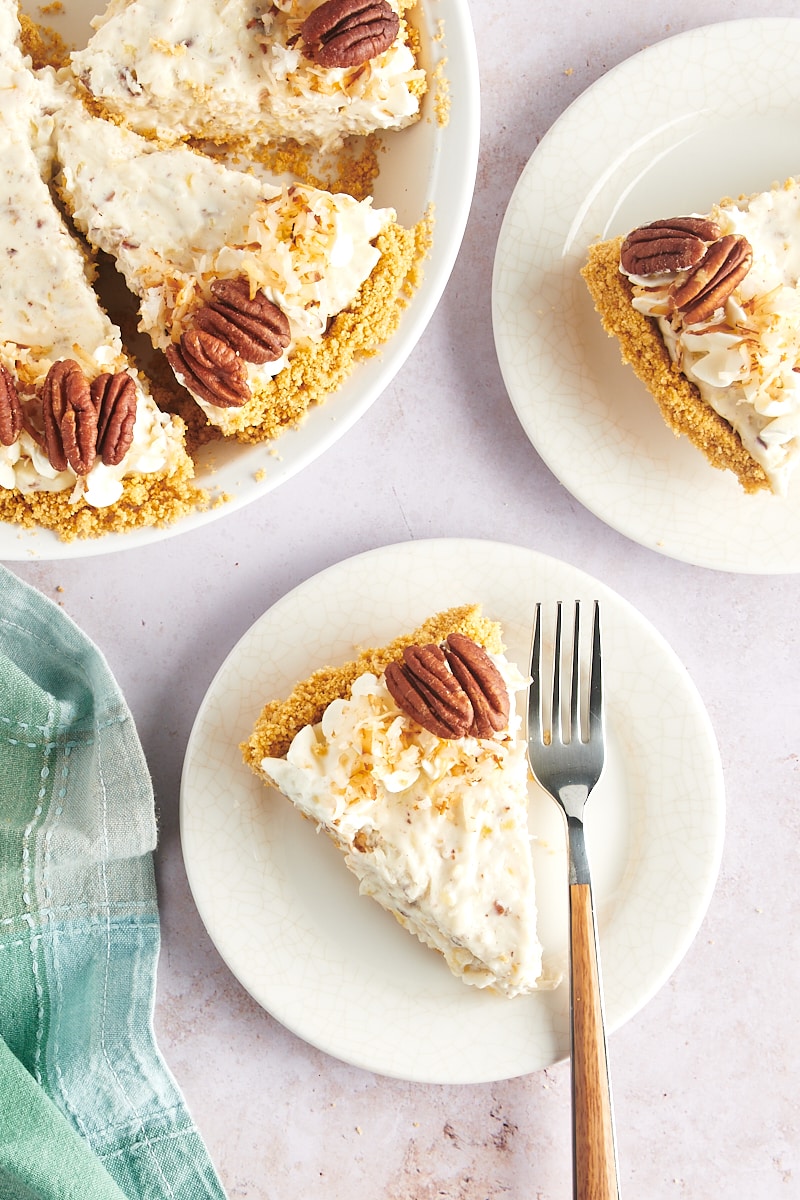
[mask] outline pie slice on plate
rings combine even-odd
[[[528,816],[528,767],[523,727],[526,680],[503,653],[501,626],[483,616],[478,605],[468,605],[436,614],[416,630],[380,648],[366,649],[344,666],[322,668],[297,685],[287,699],[267,702],[243,751],[245,760],[264,782],[276,788],[335,842],[361,887],[421,941],[442,954],[453,974],[467,983],[512,997],[553,983],[542,979],[542,949],[537,936],[535,890]]]
[[[746,492],[765,490],[784,495],[800,458],[800,181],[790,179],[782,186],[736,200],[725,199],[708,211],[652,221],[621,237],[592,245],[583,274],[607,332],[618,339],[622,355],[649,389],[674,433],[687,435],[714,466],[732,471]]]

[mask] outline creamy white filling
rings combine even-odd
[[[99,374],[129,369],[118,331],[100,306],[91,286],[92,269],[55,208],[43,172],[48,175],[52,160],[52,79],[34,76],[15,43],[19,25],[6,0],[0,6],[0,260],[3,264],[2,285],[3,311],[0,359],[17,381],[22,374],[27,382],[18,384],[23,400],[43,382],[52,363],[64,358],[76,359],[90,381]],[[132,369],[137,391],[137,412],[133,444],[120,465],[106,468],[99,460],[86,477],[79,477],[71,470],[56,472],[35,440],[25,431],[11,447],[0,446],[0,486],[25,492],[69,490],[75,498],[82,495],[95,508],[113,504],[122,493],[122,477],[132,473],[151,473],[173,468],[185,458],[182,429],[170,417],[161,415]]]
[[[18,490],[22,493],[70,491],[73,502],[82,497],[92,508],[109,507],[119,500],[123,492],[123,479],[135,474],[151,474],[174,471],[185,458],[182,427],[171,415],[160,412],[134,375],[137,389],[137,407],[132,444],[120,463],[112,466],[104,464],[99,455],[86,476],[78,476],[69,466],[63,471],[56,471],[40,445],[25,429],[12,446],[0,445],[0,488]]]
[[[53,103],[57,152],[74,219],[92,245],[112,255],[129,288],[140,298],[141,327],[161,350],[177,340],[197,307],[209,300],[214,279],[245,276],[282,310],[290,321],[291,341],[281,361],[263,365],[245,364],[252,391],[284,367],[295,345],[322,340],[331,318],[351,303],[381,257],[374,240],[396,215],[392,209],[373,209],[371,199],[362,201],[297,184],[271,186],[182,146],[163,149],[127,129],[89,115],[63,88]],[[236,418],[236,410],[217,408],[196,397],[211,419],[223,428]]]
[[[90,267],[60,218],[41,173],[41,164],[31,145],[35,140],[47,145],[52,122],[40,113],[35,80],[22,58],[12,67],[8,48],[0,77],[0,103],[3,109],[0,124],[0,261],[3,265],[2,284],[3,307],[2,342],[18,344],[23,355],[54,359],[73,355],[77,346],[90,355],[109,341],[117,354],[121,347],[107,318],[98,305],[90,285]]]
[[[746,450],[762,466],[774,492],[784,494],[800,456],[800,181],[738,202],[721,205],[709,215],[718,222],[723,234],[742,234],[753,247],[753,266],[719,313],[701,325],[685,326],[665,309],[666,291],[677,276],[647,277],[629,275],[634,291],[633,305],[638,311],[655,318],[671,356],[702,396],[738,433]]]
[[[513,701],[508,729],[490,739],[464,738],[445,741],[423,730],[399,711],[381,679],[367,672],[353,683],[351,698],[329,704],[318,726],[307,726],[296,735],[285,759],[265,758],[261,765],[264,774],[307,816],[324,828],[346,853],[347,866],[360,878],[362,891],[374,897],[426,943],[440,949],[454,973],[481,987],[492,986],[512,995],[535,988],[541,975],[541,947],[537,939],[533,872],[529,834],[526,747],[514,698],[527,684],[504,656],[494,656]]]
[[[138,402],[132,445],[120,464],[113,466],[97,461],[84,480],[78,480],[79,492],[90,506],[100,508],[112,505],[122,496],[124,478],[133,474],[152,474],[176,467],[178,459],[175,448],[181,444],[181,430],[175,419],[168,414],[159,412],[153,403],[143,403],[140,395]]]
[[[417,91],[424,76],[402,38],[363,68],[326,70],[313,65],[293,42],[303,21],[319,0],[228,0],[224,3],[193,0],[116,0],[93,23],[95,32],[86,48],[72,54],[72,71],[93,94],[140,132],[156,131],[160,139],[168,141],[189,137],[208,137],[218,141],[247,137],[261,141],[288,138],[326,148],[337,146],[348,135],[402,127],[419,116]]]

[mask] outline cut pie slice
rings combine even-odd
[[[413,5],[380,0],[271,0],[258,4],[245,0],[114,0],[94,23],[96,31],[85,49],[72,54],[72,72],[105,113],[122,118],[130,127],[165,142],[197,138],[220,142],[264,143],[289,139],[329,150],[350,135],[404,127],[418,118],[420,99],[425,90],[425,73],[417,67],[403,11]]]
[[[298,685],[286,700],[267,703],[249,740],[242,747],[245,760],[264,782],[277,788],[338,845],[363,894],[371,896],[425,944],[441,953],[454,975],[480,988],[489,987],[511,997],[544,987],[528,815],[528,767],[519,701],[528,683],[503,653],[500,625],[485,618],[478,606],[469,605],[436,614],[416,630],[381,648],[365,650],[345,666],[320,669]]]
[[[16,7],[5,0],[0,5],[0,170],[3,185],[0,206],[0,260],[3,264],[0,327],[0,518],[54,529],[65,539],[172,520],[197,504],[200,494],[190,485],[193,469],[185,451],[183,422],[159,412],[141,377],[123,352],[119,333],[99,304],[91,285],[93,267],[64,224],[52,200],[45,177],[50,167],[52,122],[43,108],[42,87],[20,49]]]
[[[120,125],[90,115],[79,100],[65,90],[53,104],[60,190],[76,224],[93,246],[110,254],[140,304],[140,327],[167,356],[178,379],[192,394],[213,426],[247,440],[267,440],[301,417],[310,404],[322,400],[346,378],[359,354],[374,353],[396,327],[405,281],[421,249],[420,233],[397,226],[392,209],[373,209],[370,198],[362,201],[299,184],[270,185],[181,145],[163,148]]]
[[[607,332],[618,339],[622,354],[656,399],[668,424],[678,434],[686,434],[715,467],[732,470],[747,493],[766,489],[783,495],[800,458],[800,182],[791,179],[782,187],[718,204],[708,213],[668,218],[639,227],[626,236],[592,245],[583,274]]]

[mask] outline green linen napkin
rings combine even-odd
[[[102,654],[58,607],[0,565],[0,1200],[224,1200],[224,1193],[199,1134],[154,1041],[153,1016],[159,926],[152,858],[156,832],[152,786],[133,720]]]

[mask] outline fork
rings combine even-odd
[[[604,747],[599,603],[594,604],[588,695],[588,727],[581,721],[580,602],[576,600],[570,666],[570,700],[566,735],[561,700],[561,675],[566,673],[566,652],[562,661],[562,603],[557,604],[552,677],[552,703],[548,729],[543,718],[542,637],[541,604],[536,605],[528,712],[528,752],[530,767],[537,782],[558,802],[566,817],[568,848],[570,975],[570,1025],[572,1110],[573,1200],[619,1200],[614,1122],[604,1025],[597,933],[583,823],[584,804],[604,769]]]

